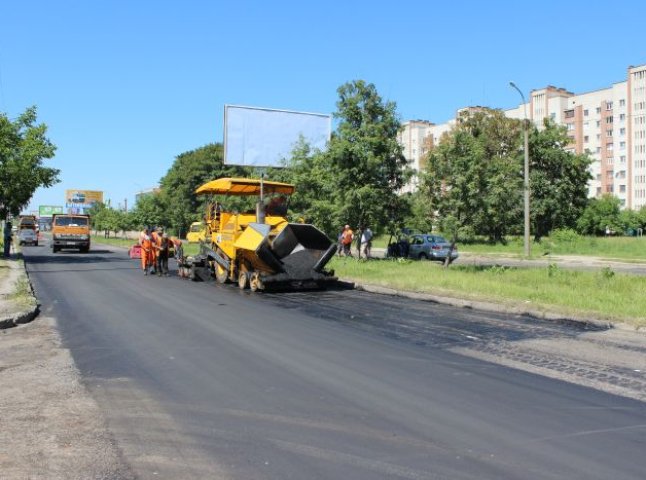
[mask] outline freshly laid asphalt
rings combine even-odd
[[[71,351],[85,384],[104,411],[109,428],[127,464],[138,478],[328,479],[332,478],[479,479],[642,479],[646,470],[646,403],[467,357],[450,350],[455,347],[538,338],[574,338],[589,331],[583,325],[548,323],[507,315],[470,311],[430,303],[341,289],[318,292],[254,294],[231,287],[172,278],[145,277],[123,250],[98,245],[88,255],[65,251],[54,255],[44,246],[25,250],[26,265],[44,311],[58,319],[64,344]]]

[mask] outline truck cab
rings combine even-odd
[[[90,248],[90,216],[78,214],[54,214],[52,218],[52,251],[55,253],[62,249],[77,249],[82,253],[87,253]]]

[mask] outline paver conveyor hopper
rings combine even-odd
[[[313,225],[297,223],[289,223],[286,217],[286,200],[294,191],[294,185],[283,183],[243,178],[221,178],[204,184],[195,191],[200,195],[250,196],[259,197],[255,211],[240,213],[228,211],[215,201],[209,202],[205,218],[207,227],[206,241],[201,245],[201,253],[191,259],[192,278],[205,280],[214,277],[220,283],[237,282],[241,289],[249,287],[253,290],[319,288],[336,278],[324,268],[335,253],[336,247],[327,236]],[[266,197],[274,199],[265,206],[264,201]]]

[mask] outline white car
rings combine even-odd
[[[35,229],[24,228],[20,230],[18,237],[19,239],[19,245],[24,245],[28,244],[38,246],[38,236]]]

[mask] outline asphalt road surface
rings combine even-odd
[[[169,278],[145,277],[123,250],[95,245],[89,255],[63,251],[55,255],[46,246],[25,249],[27,268],[45,312],[57,317],[65,347],[70,349],[86,385],[101,407],[118,449],[138,479],[162,479],[643,479],[646,468],[646,403],[508,367],[457,352],[469,350],[494,353],[526,340],[574,339],[591,333],[581,325],[546,323],[510,316],[489,314],[349,290],[301,293],[252,294],[234,287]],[[602,371],[609,382],[646,392],[643,376],[621,368]],[[600,374],[594,363],[580,366],[583,376]]]

